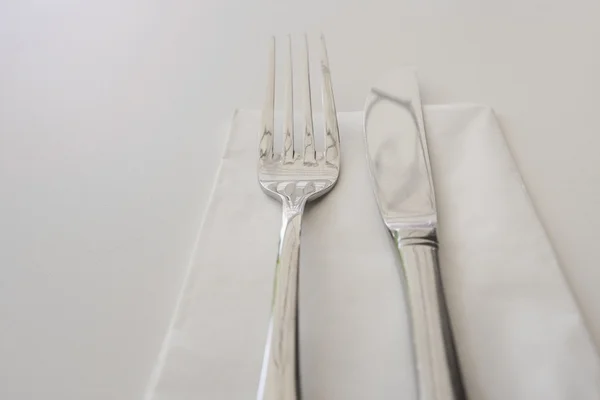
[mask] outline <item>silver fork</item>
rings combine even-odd
[[[260,141],[258,176],[260,185],[266,193],[282,202],[283,213],[275,277],[271,315],[258,394],[258,400],[295,400],[300,398],[298,374],[297,301],[301,220],[306,203],[323,195],[332,189],[338,179],[340,168],[340,140],[332,86],[324,37],[321,35],[321,70],[323,79],[322,94],[326,147],[324,152],[316,152],[315,147],[312,113],[309,64],[308,38],[304,36],[304,45],[302,90],[304,121],[303,154],[294,153],[294,134],[292,52],[291,37],[288,36],[289,55],[285,71],[283,146],[282,153],[276,154],[273,150],[274,135],[275,71],[275,38],[270,42],[268,79],[266,99],[263,110],[263,123]]]

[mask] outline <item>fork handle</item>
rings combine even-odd
[[[302,210],[294,210],[284,205],[281,231],[275,276],[271,315],[257,400],[300,400],[298,376],[297,316],[299,259]]]
[[[411,321],[413,349],[416,368],[418,396],[418,400],[462,400],[466,399],[461,380],[457,357],[455,351],[449,318],[443,292],[438,262],[437,242],[428,238],[397,239],[397,244],[400,255],[402,271],[405,279],[407,299]]]

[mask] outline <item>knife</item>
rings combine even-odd
[[[411,322],[412,340],[418,396],[418,400],[462,400],[466,398],[462,384],[441,282],[438,262],[437,217],[435,198],[428,153],[419,91],[415,71],[401,68],[386,75],[371,88],[365,104],[364,129],[370,171],[374,191],[382,218],[393,238],[398,250]]]

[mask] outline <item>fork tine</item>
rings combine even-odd
[[[292,163],[294,159],[294,127],[293,104],[293,70],[291,35],[288,35],[288,46],[289,54],[285,74],[285,93],[284,116],[284,125],[283,129],[284,137],[283,160],[284,163]]]
[[[334,98],[328,58],[324,35],[321,35],[321,69],[323,78],[322,97],[325,126],[325,142],[326,146],[325,153],[325,157],[326,163],[339,166],[340,144],[338,124]]]
[[[307,164],[313,164],[316,162],[316,158],[314,138],[314,133],[312,111],[311,97],[310,74],[310,66],[309,57],[308,38],[306,34],[304,35],[305,47],[304,55],[305,61],[305,72],[303,82],[303,107],[305,116],[304,127],[304,162]]]
[[[272,159],[273,155],[274,131],[274,111],[275,89],[275,37],[272,37],[269,49],[267,88],[262,114],[262,130],[260,142],[259,156],[261,160]]]

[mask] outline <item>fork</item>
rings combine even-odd
[[[324,195],[334,187],[340,173],[340,147],[339,132],[325,40],[321,35],[322,98],[325,133],[325,152],[315,151],[311,98],[308,39],[305,34],[304,39],[302,82],[302,108],[304,117],[303,150],[300,154],[294,151],[293,76],[292,43],[290,35],[287,41],[288,52],[285,73],[283,140],[282,153],[274,153],[275,59],[275,37],[270,41],[267,91],[263,112],[262,130],[260,140],[258,175],[260,186],[270,196],[282,202],[282,222],[276,267],[271,314],[258,393],[258,400],[300,400],[297,317],[298,313],[298,285],[301,220],[306,203]]]

